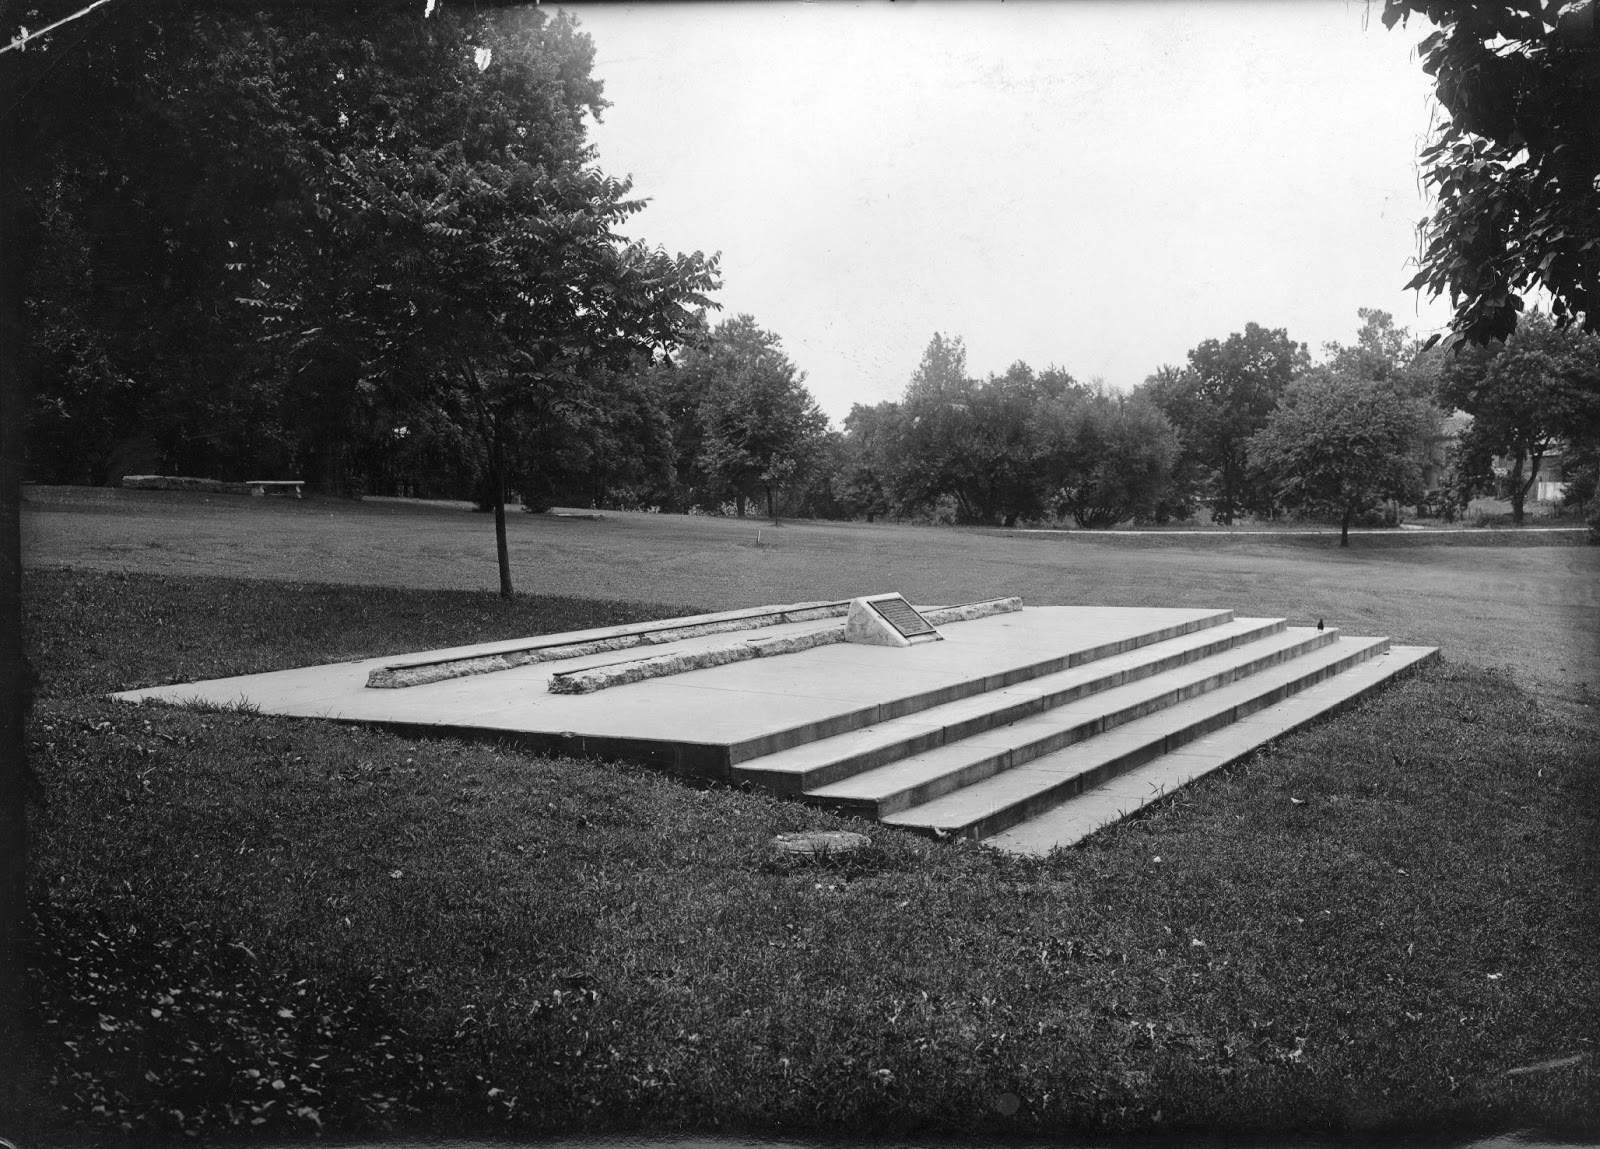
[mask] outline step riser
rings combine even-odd
[[[1437,648],[1388,647],[1388,655],[1399,653],[1399,665],[1375,677],[1357,664],[1309,689],[1327,698],[1329,686],[1338,693],[1311,713],[1302,711],[1275,724],[1269,716],[1265,725],[1236,740],[1220,753],[1202,751],[1198,759],[1177,768],[1166,768],[1160,757],[1122,777],[1140,778],[1139,769],[1157,772],[1146,777],[1144,793],[1135,799],[1125,787],[1107,802],[1104,791],[1085,790],[1083,794],[1014,827],[1023,837],[1004,831],[985,839],[986,844],[1023,855],[1042,856],[1052,848],[1070,846],[1154,802],[1162,801],[1179,789],[1215,771],[1245,759],[1264,746],[1298,730],[1338,714],[1438,660]],[[1179,759],[1195,754],[1187,744],[1179,749]],[[1028,837],[1031,827],[1044,831]],[[1348,684],[1359,678],[1360,682],[1353,690]]]
[[[1285,662],[1337,640],[1337,631],[1320,632],[1296,646],[1278,651],[1195,682],[1048,735],[1030,743],[981,758],[931,780],[875,801],[826,798],[807,798],[819,804],[879,819],[920,805],[1072,745]],[[1229,716],[1221,724],[1236,720]],[[1286,696],[1277,690],[1270,694]]]
[[[1088,682],[1001,708],[943,728],[939,744],[952,743],[1017,722],[1096,694],[1148,678],[1242,646],[1249,642],[1282,632],[1286,625],[1281,622],[1275,626],[1248,634],[1235,636],[1188,651],[1180,652]],[[843,761],[825,768],[826,780],[807,778],[805,789],[821,786],[918,753],[921,749],[902,752],[899,744]]]
[[[980,694],[996,691],[1041,677],[1233,621],[1233,612],[1181,623],[1116,642],[1035,663],[935,691],[857,710],[822,722],[803,725],[728,747],[728,763],[732,767],[767,755],[903,717]],[[793,787],[778,792],[796,793]]]
[[[1080,699],[1201,660],[1283,632],[1287,624],[1280,620],[1274,625],[1222,639],[1046,695],[1018,702],[938,729],[919,732],[897,742],[846,756],[803,772],[736,769],[737,777],[786,797],[822,787],[917,754],[1011,724]]]
[[[1136,748],[1083,773],[1063,778],[1061,783],[960,827],[948,829],[944,832],[980,839],[1003,831],[1039,815],[1084,792],[1123,774],[1310,687],[1387,650],[1389,644],[1385,642],[1358,652],[1248,701],[1207,716],[1157,741]],[[934,833],[930,827],[907,826],[903,828],[927,834]]]

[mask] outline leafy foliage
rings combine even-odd
[[[1445,364],[1439,380],[1439,400],[1472,416],[1472,424],[1461,434],[1457,467],[1463,495],[1494,490],[1502,484],[1512,504],[1514,522],[1523,522],[1525,498],[1536,481],[1543,458],[1561,444],[1576,446],[1600,436],[1600,337],[1557,326],[1538,310],[1528,314],[1508,339],[1483,348],[1467,347]],[[1505,475],[1496,474],[1497,460],[1507,459]]]
[[[839,463],[832,476],[833,494],[846,514],[865,517],[870,523],[878,516],[892,513],[897,508],[896,485],[897,440],[901,413],[897,403],[886,401],[870,407],[856,403],[844,421],[845,433],[841,442]]]
[[[606,107],[592,69],[594,46],[572,18],[523,7],[472,15],[451,7],[433,17],[288,6],[265,13],[178,9],[166,20],[131,15],[45,75],[18,182],[44,237],[30,292],[38,324],[34,358],[40,383],[34,473],[52,479],[107,478],[108,438],[149,433],[163,469],[238,478],[246,472],[311,474],[325,490],[359,490],[407,470],[410,486],[502,488],[514,463],[528,486],[556,486],[553,466],[572,465],[595,481],[592,451],[563,452],[572,442],[593,448],[637,429],[646,458],[663,454],[659,422],[637,392],[608,403],[620,360],[658,350],[689,328],[715,281],[715,259],[670,256],[616,234],[641,205],[626,183],[595,171],[583,121]]]
[[[1214,519],[1230,525],[1241,512],[1269,509],[1272,492],[1256,481],[1247,456],[1247,441],[1263,427],[1293,375],[1310,365],[1305,346],[1289,340],[1286,329],[1269,330],[1251,322],[1242,333],[1232,333],[1226,341],[1207,339],[1189,352],[1187,369],[1164,368],[1146,380],[1145,387],[1150,397],[1178,430],[1185,458],[1205,469],[1210,477],[1209,499]]]
[[[1015,524],[1019,518],[1038,515],[1043,509],[1040,466],[1041,448],[1035,419],[1040,403],[1077,387],[1069,375],[1056,367],[1037,373],[1025,363],[1016,362],[1003,374],[980,381],[966,375],[966,350],[961,338],[934,334],[898,406],[899,433],[893,446],[898,455],[895,484],[902,506],[925,506],[943,496],[955,500],[958,522]]]
[[[1155,518],[1169,486],[1179,450],[1176,432],[1152,401],[1145,395],[1122,396],[1097,386],[1087,391],[1065,393],[1042,406],[1039,432],[1046,445],[1043,473],[1049,498],[1058,514],[1071,514],[1079,528],[1104,529],[1136,517]]]
[[[1418,45],[1424,70],[1435,79],[1435,93],[1447,117],[1421,155],[1424,183],[1436,197],[1433,211],[1418,227],[1424,245],[1420,270],[1407,286],[1451,295],[1456,336],[1479,346],[1511,336],[1528,291],[1548,291],[1557,325],[1577,322],[1593,330],[1600,322],[1600,115],[1600,21],[1594,0],[1554,0],[1546,4],[1507,0],[1384,0],[1383,21],[1390,29],[1416,13],[1438,27]]]
[[[754,491],[764,491],[768,515],[775,515],[774,493],[796,483],[821,453],[827,420],[804,385],[804,377],[783,352],[778,336],[759,327],[753,316],[742,314],[720,323],[708,340],[684,353],[679,372],[679,385],[697,396],[698,469],[735,498],[742,515],[746,498]]]
[[[1271,482],[1274,495],[1287,508],[1337,517],[1341,524],[1341,546],[1348,546],[1348,530],[1354,518],[1387,500],[1414,502],[1421,496],[1421,446],[1433,423],[1425,404],[1407,397],[1388,382],[1365,379],[1328,366],[1310,369],[1292,382],[1264,428],[1249,440],[1250,465]]]

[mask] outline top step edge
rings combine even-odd
[[[1082,667],[1098,661],[1170,641],[1175,641],[1239,621],[1229,608],[1152,629],[1123,640],[1026,663],[1013,668],[958,681],[945,686],[857,708],[820,721],[809,722],[728,745],[728,764],[733,766],[813,742],[820,741],[978,695],[1005,689],[1054,673]],[[1269,624],[1277,619],[1262,619]]]
[[[1115,675],[1118,660],[1133,660],[1134,656],[1159,659],[1164,656],[1158,643],[1092,662],[989,691],[979,692],[897,718],[885,720],[774,751],[757,759],[748,759],[739,765],[771,773],[804,773],[816,769],[820,761],[814,755],[825,752],[823,744],[857,735],[868,735],[875,731],[885,746],[906,738],[912,729],[941,724],[949,719],[940,717],[940,712],[1021,687],[1032,688],[1055,677],[1093,674],[1096,667],[1103,664]],[[1236,652],[1243,651],[1257,643],[1292,637],[1281,619],[1237,619],[1227,626],[1239,626],[1227,650]],[[1193,632],[1166,641],[1173,644],[1188,640],[1193,644],[1186,649],[1193,650],[1206,646],[1206,636],[1226,629],[1218,626]],[[1206,653],[1205,659],[1222,658],[1224,651]],[[1187,648],[1174,646],[1174,651]]]

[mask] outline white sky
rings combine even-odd
[[[591,134],[606,172],[633,175],[637,193],[652,199],[628,232],[674,251],[722,252],[724,317],[746,311],[777,335],[836,424],[853,405],[899,397],[933,331],[965,337],[973,375],[1002,371],[1016,359],[1129,388],[1200,341],[1242,330],[1247,321],[1283,328],[1318,355],[1324,340],[1352,341],[1361,305],[1389,310],[1415,334],[1432,334],[1448,321],[1447,302],[1401,291],[1416,252],[1415,223],[1426,213],[1414,158],[1430,123],[1430,84],[1411,52],[1428,25],[1384,31],[1378,1],[1306,0],[1290,3],[1075,2],[822,3],[570,5],[594,40],[609,109]]]

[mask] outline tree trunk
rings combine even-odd
[[[338,494],[338,457],[337,447],[331,432],[325,432],[317,447],[317,464],[318,474],[317,485],[323,494],[330,496]]]
[[[492,465],[494,488],[494,510],[497,554],[500,582],[500,597],[509,600],[513,595],[506,530],[505,503],[507,476],[499,422],[496,418],[493,429],[492,452]]]
[[[737,517],[742,518],[746,516],[746,497],[743,491],[741,490],[735,493]]]
[[[765,493],[768,518],[772,520],[774,525],[777,525],[777,518],[774,509],[773,491],[772,486],[769,484],[765,486]]]
[[[1521,525],[1524,521],[1524,513],[1526,494],[1532,482],[1531,476],[1527,482],[1521,478],[1525,459],[1523,453],[1519,451],[1516,456],[1514,465],[1508,479],[1509,494],[1512,505],[1512,519],[1514,524]]]
[[[1523,522],[1523,508],[1529,491],[1534,489],[1542,460],[1543,451],[1537,451],[1530,454],[1529,459],[1529,470],[1527,480],[1521,484],[1519,495],[1514,501],[1514,522],[1519,524]]]
[[[1348,547],[1349,531],[1353,515],[1353,511],[1348,506],[1344,512],[1341,525],[1340,547]]]

